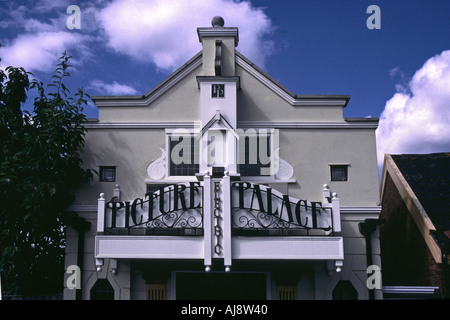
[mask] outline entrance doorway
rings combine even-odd
[[[176,272],[176,300],[263,300],[267,299],[267,278],[266,273],[248,273],[204,272],[200,273],[184,272]]]

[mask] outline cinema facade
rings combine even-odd
[[[379,299],[382,295],[378,287],[367,287],[368,265],[381,266],[377,220],[380,211],[375,136],[378,120],[370,118],[343,118],[343,111],[350,98],[345,95],[294,95],[236,50],[239,40],[238,28],[224,26],[221,17],[214,17],[211,26],[196,29],[203,50],[144,96],[124,96],[92,97],[99,110],[99,118],[85,123],[88,130],[83,156],[84,166],[98,170],[99,175],[90,184],[79,191],[75,202],[67,211],[76,213],[85,223],[86,228],[68,227],[67,234],[64,299],[169,300],[202,299]],[[69,286],[75,265],[80,270],[78,287]]]

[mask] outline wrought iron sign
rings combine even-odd
[[[282,194],[277,191],[263,185],[253,184],[246,182],[234,182],[232,185],[232,225],[234,234],[282,235],[309,234],[311,230],[315,230],[320,231],[327,235],[332,233],[332,209],[328,207],[322,207],[321,202],[310,202],[306,200],[298,200]]]
[[[214,235],[215,239],[214,252],[219,255],[221,255],[223,250],[221,244],[222,233],[221,222],[222,216],[221,218],[220,193],[220,182],[216,181],[215,183],[214,181],[214,220],[215,224],[214,229]]]
[[[127,229],[129,234],[131,229],[140,229],[147,228],[147,235],[155,231],[174,230],[182,231],[179,234],[186,234],[185,229],[197,230],[201,231],[188,233],[195,235],[202,234],[203,222],[203,213],[202,202],[203,188],[199,182],[191,182],[188,184],[174,184],[166,187],[162,187],[156,192],[147,193],[144,198],[137,198],[132,201],[118,201],[116,197],[106,203],[106,213],[105,226],[109,233],[112,233],[118,229]]]
[[[211,186],[211,207],[206,209],[206,213],[211,215],[213,222],[212,229],[214,254],[223,255],[224,227],[224,214],[230,214],[231,225],[226,228],[231,228],[233,235],[333,235],[333,212],[331,206],[322,206],[322,202],[313,202],[295,199],[269,187],[262,185],[239,181],[231,183],[231,200],[222,199],[221,181],[215,181]],[[105,217],[104,232],[110,234],[143,234],[204,235],[203,195],[204,187],[200,182],[190,182],[183,184],[175,184],[162,187],[157,191],[147,193],[144,198],[137,198],[132,201],[119,201],[115,197],[105,204]],[[225,205],[231,209],[229,213],[223,212],[224,201],[231,201]]]

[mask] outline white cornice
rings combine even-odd
[[[200,83],[205,82],[223,83],[228,82],[232,82],[236,83],[237,88],[240,88],[240,77],[236,76],[231,76],[227,77],[221,76],[197,76],[198,89],[199,88],[200,90]]]
[[[152,122],[108,122],[86,123],[84,126],[85,128],[90,129],[172,129],[181,128],[190,129],[199,127],[200,122],[193,122],[187,121],[177,122],[156,121]]]
[[[214,28],[208,27],[200,27],[202,28],[197,28],[198,37],[200,42],[203,42],[203,38],[206,37],[234,37],[235,46],[237,46],[239,41],[239,32],[238,28],[234,27],[212,27]]]
[[[341,122],[293,121],[238,121],[238,128],[265,128],[288,129],[377,129],[378,125],[378,121],[345,122]],[[198,127],[200,122],[190,121],[180,121],[176,122],[162,121],[155,121],[151,122],[89,122],[84,125],[87,129],[143,129],[176,128],[184,128],[189,129]]]
[[[321,129],[376,129],[378,126],[378,121],[373,121],[349,122],[331,122],[309,121],[238,121],[238,127],[243,128],[280,128],[291,129],[298,128]]]
[[[335,106],[346,107],[350,96],[343,95],[339,96],[325,95],[311,95],[297,96],[285,88],[261,70],[253,65],[240,54],[236,52],[236,64],[238,65],[254,77],[265,85],[291,105],[296,106]]]
[[[374,214],[378,215],[381,213],[382,207],[380,206],[341,206],[340,210],[341,214]]]
[[[132,107],[143,107],[147,106],[157,99],[173,87],[180,81],[202,64],[202,54],[199,53],[183,66],[177,70],[153,89],[143,96],[93,96],[92,99],[98,107],[121,107],[125,106]]]

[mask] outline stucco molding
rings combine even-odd
[[[305,129],[377,129],[378,125],[378,121],[375,119],[372,121],[350,122],[331,122],[309,121],[238,121],[238,127],[243,128],[266,128],[289,129],[294,129],[298,128]]]
[[[378,128],[378,121],[356,122],[329,122],[307,121],[238,121],[238,128],[265,128],[288,129],[371,129],[373,130]],[[177,121],[173,122],[165,121],[153,121],[151,122],[91,122],[84,125],[87,129],[153,129],[184,128],[189,129],[198,127],[200,122],[192,121]]]
[[[220,37],[234,37],[235,46],[237,46],[239,41],[239,32],[238,28],[234,27],[198,27],[197,30],[198,37],[200,42],[203,42],[203,38],[207,37],[211,37],[215,38]]]
[[[341,206],[341,213],[346,214],[374,214],[378,215],[381,213],[382,207],[380,206]]]
[[[236,51],[236,64],[246,71],[290,104],[294,106],[336,106],[345,107],[351,97],[347,95],[303,95],[299,96],[295,95],[272,78],[263,71],[257,67],[241,54]]]
[[[141,96],[92,96],[92,99],[98,107],[146,107],[172,88],[189,74],[202,65],[202,53],[200,52],[184,65],[174,72],[153,89]]]

